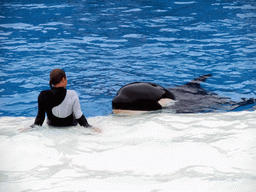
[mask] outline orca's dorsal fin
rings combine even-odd
[[[200,88],[200,84],[201,82],[205,82],[206,80],[207,79],[213,76],[211,75],[213,74],[206,74],[208,75],[204,75],[196,78],[191,81],[191,82],[185,84],[192,87],[195,87]]]
[[[196,83],[200,84],[201,82],[205,82],[206,80],[207,79],[213,76],[211,75],[213,74],[207,74],[209,75],[204,75],[197,78],[191,81],[190,83]]]

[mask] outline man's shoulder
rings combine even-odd
[[[38,97],[40,99],[46,99],[50,97],[52,97],[53,94],[51,90],[44,90],[42,91],[41,91]]]
[[[67,90],[67,94],[71,96],[72,95],[73,96],[77,96],[77,93],[73,90]]]

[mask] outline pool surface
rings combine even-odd
[[[152,82],[167,88],[183,84],[201,75],[213,73],[213,77],[203,84],[204,88],[237,101],[241,98],[255,98],[256,50],[256,6],[254,1],[226,1],[222,0],[196,1],[172,1],[168,0],[130,1],[97,1],[90,0],[88,1],[48,1],[32,3],[28,1],[5,1],[0,3],[0,42],[1,46],[0,61],[0,116],[19,116],[34,117],[37,113],[37,96],[43,89],[49,89],[49,73],[54,68],[62,68],[66,71],[69,83],[67,88],[75,90],[79,95],[82,109],[86,117],[107,115],[111,113],[111,101],[118,90],[124,85],[135,81]],[[249,110],[253,110],[253,106],[249,106]]]

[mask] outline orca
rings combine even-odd
[[[112,107],[113,113],[118,114],[133,114],[150,111],[154,111],[162,109],[169,109],[177,113],[195,113],[206,112],[227,111],[231,111],[239,107],[255,103],[256,101],[255,99],[244,99],[240,102],[233,101],[227,97],[221,97],[217,94],[207,91],[201,87],[200,83],[205,81],[213,75],[209,74],[208,75],[204,75],[194,79],[190,82],[183,85],[167,89],[159,85],[153,83],[143,82],[136,82],[128,84],[119,89],[116,95],[112,101]]]

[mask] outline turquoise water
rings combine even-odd
[[[111,113],[111,101],[120,87],[128,83],[136,81],[146,81],[156,83],[167,88],[185,83],[198,76],[211,73],[213,77],[203,84],[204,88],[237,101],[241,98],[255,98],[256,50],[256,6],[254,1],[226,1],[222,0],[174,1],[167,0],[131,1],[106,1],[102,0],[78,1],[8,1],[0,2],[0,42],[1,46],[0,61],[0,116],[21,116],[34,117],[37,113],[37,96],[41,90],[48,89],[49,73],[54,68],[62,68],[66,71],[68,78],[68,89],[74,89],[79,95],[83,112],[87,117],[107,115]],[[253,104],[245,109],[253,110]],[[245,110],[243,107],[237,110]]]

